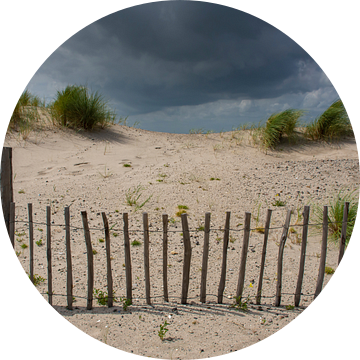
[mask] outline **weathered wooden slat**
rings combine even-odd
[[[10,204],[10,222],[9,226],[10,238],[11,243],[14,249],[15,247],[15,204],[16,203],[12,202]]]
[[[10,234],[10,205],[13,201],[13,186],[12,163],[12,147],[3,147],[2,155],[1,160],[1,177],[0,175],[1,183],[1,198],[3,213],[8,234]]]
[[[88,274],[88,282],[87,305],[87,310],[91,310],[93,306],[93,301],[94,279],[94,274],[93,253],[91,239],[88,223],[87,216],[87,212],[85,211],[81,211],[84,233],[85,240],[87,252]]]
[[[52,304],[52,298],[53,294],[52,285],[52,261],[51,240],[51,207],[47,205],[46,210],[46,214],[47,234],[47,259],[48,269],[47,267],[48,273],[48,301],[51,306]]]
[[[243,239],[243,243],[241,257],[240,261],[239,276],[238,280],[236,298],[240,300],[241,300],[242,295],[244,286],[245,276],[246,264],[247,256],[249,241],[250,233],[251,213],[247,212],[245,214],[244,234]]]
[[[267,210],[267,214],[266,221],[264,231],[264,239],[263,244],[262,255],[260,271],[257,294],[256,299],[256,303],[258,306],[261,302],[261,299],[262,285],[265,266],[266,252],[267,248],[267,244],[269,232],[272,211],[273,210],[269,209]]]
[[[348,217],[349,209],[349,202],[345,202],[344,206],[343,217],[342,228],[340,242],[339,256],[338,261],[338,263],[339,265],[343,257],[345,249],[346,238],[347,226]]]
[[[32,204],[28,202],[28,211],[29,231],[29,251],[30,279],[33,284],[34,282],[34,248],[33,229],[33,215]]]
[[[167,213],[162,215],[163,227],[163,281],[164,301],[168,303],[168,282],[167,278],[168,262],[168,217]]]
[[[288,210],[284,226],[283,227],[283,232],[280,240],[279,249],[278,262],[277,273],[276,294],[275,302],[275,306],[280,306],[281,300],[282,279],[283,257],[285,245],[287,239],[288,231],[290,223],[291,215],[291,210]]]
[[[108,296],[108,300],[107,304],[109,308],[113,306],[113,280],[112,276],[111,259],[110,233],[109,228],[107,217],[105,212],[102,212],[102,217],[104,226],[105,238],[106,255],[107,265],[107,280]]]
[[[295,293],[294,304],[297,308],[299,306],[301,295],[302,284],[305,266],[306,250],[308,231],[309,218],[310,206],[306,206],[304,207],[303,218],[303,224],[302,237],[301,252],[299,270],[297,285]]]
[[[220,305],[223,301],[223,294],[225,287],[226,278],[227,256],[227,251],[229,240],[230,218],[230,213],[231,215],[230,211],[226,212],[226,218],[224,232],[223,243],[223,247],[222,264],[220,281],[218,289],[218,302]]]
[[[207,274],[208,264],[209,246],[210,224],[210,219],[211,215],[208,211],[205,215],[204,236],[203,256],[202,263],[201,285],[200,298],[200,302],[205,303],[206,299],[206,286]]]
[[[181,214],[182,228],[183,232],[184,254],[183,271],[182,288],[182,292],[181,303],[186,305],[187,301],[188,292],[190,275],[191,253],[191,245],[189,231],[187,218],[187,214],[185,213]]]
[[[67,274],[67,282],[66,286],[67,290],[67,308],[70,310],[74,309],[73,308],[73,287],[72,264],[71,247],[70,240],[70,209],[69,207],[65,207],[64,211],[65,225],[65,230],[66,252]]]
[[[322,241],[321,252],[318,277],[314,298],[315,300],[318,295],[319,295],[322,289],[323,281],[325,272],[326,258],[327,247],[328,229],[328,206],[324,206],[323,215],[323,226]]]
[[[130,300],[132,300],[132,273],[131,262],[130,245],[129,234],[128,217],[128,213],[123,213],[124,233],[124,244],[125,260],[126,282],[126,298]]]
[[[144,241],[144,259],[145,281],[145,286],[146,300],[147,304],[151,305],[150,292],[150,275],[149,254],[149,230],[148,219],[148,215],[145,211],[143,214],[143,219]]]

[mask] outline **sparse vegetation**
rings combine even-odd
[[[129,189],[125,192],[125,196],[127,205],[131,206],[135,205],[135,211],[136,211],[142,208],[152,197],[152,195],[149,196],[146,200],[139,204],[138,202],[141,196],[142,196],[142,192],[146,189],[143,186],[139,185],[137,186]]]
[[[168,330],[166,326],[170,324],[165,320],[164,324],[160,324],[160,330],[158,332],[158,336],[160,337],[161,341],[163,341],[166,334]]]
[[[132,246],[140,246],[141,244],[141,242],[137,240],[133,240],[131,243]]]
[[[354,136],[350,121],[348,115],[342,102],[339,98],[326,110],[316,119],[306,127],[305,136],[313,140],[331,140],[346,136]]]
[[[108,293],[99,289],[94,289],[93,291],[99,305],[103,305],[103,306],[107,305],[108,301]],[[113,300],[115,302],[119,301],[118,300],[114,295],[115,295],[115,291],[113,291]]]
[[[328,215],[329,239],[336,243],[340,240],[342,227],[343,215],[345,202],[349,202],[349,207],[347,228],[345,245],[347,246],[350,240],[353,230],[356,218],[358,207],[358,203],[359,199],[357,191],[347,192],[346,194],[344,188],[337,193],[333,197],[330,201],[328,207]],[[322,224],[323,214],[323,207],[316,204],[313,208],[313,218],[315,223]],[[320,226],[317,227],[320,229]]]
[[[328,266],[326,266],[325,269],[325,273],[330,275],[334,274],[335,270],[332,268]]]

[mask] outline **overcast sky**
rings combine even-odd
[[[86,85],[93,91],[100,90],[121,117],[129,116],[128,124],[140,123],[139,128],[157,131],[188,133],[190,129],[199,128],[216,131],[229,130],[242,124],[264,122],[270,114],[289,108],[307,109],[309,118],[317,116],[339,97],[324,72],[306,52],[287,36],[275,28],[259,19],[238,10],[210,3],[174,1],[145,4],[123,10],[103,18],[81,30],[62,45],[47,59],[29,83],[28,90],[50,102],[57,90],[63,90],[68,84]]]

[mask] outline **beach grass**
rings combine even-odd
[[[312,140],[331,140],[338,139],[345,136],[354,136],[349,118],[342,101],[338,99],[326,110],[322,114],[306,127],[305,132],[306,137]]]
[[[97,91],[91,92],[86,86],[69,85],[63,91],[58,91],[54,101],[49,106],[50,112],[54,122],[63,127],[67,127],[77,129],[91,130],[96,127],[104,128],[110,125],[115,124],[116,120],[116,113],[109,108],[107,100]]]
[[[299,118],[303,115],[304,111],[295,109],[287,109],[287,110],[277,113],[272,114],[268,119],[264,127],[259,127],[260,131],[259,135],[261,144],[265,150],[270,149],[274,149],[280,142],[284,134],[291,140],[295,135],[295,129],[298,124]]]
[[[358,208],[359,196],[358,192],[356,190],[349,192],[345,193],[346,189],[340,189],[333,197],[329,202],[328,209],[328,217],[329,239],[335,243],[339,242],[341,235],[343,216],[345,202],[349,202],[349,207],[347,228],[345,245],[347,246],[350,240],[353,230],[356,218]],[[323,207],[319,205],[315,205],[313,212],[313,219],[315,223],[320,224],[322,223],[323,215]],[[319,230],[321,227],[319,225]]]

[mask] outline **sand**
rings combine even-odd
[[[324,206],[340,188],[350,192],[359,188],[359,165],[355,141],[351,139],[333,144],[303,142],[292,146],[285,142],[277,150],[266,154],[253,145],[248,131],[189,135],[158,133],[122,126],[116,126],[99,132],[85,133],[54,129],[32,134],[25,142],[14,135],[6,138],[5,146],[13,146],[14,195],[16,204],[16,234],[15,249],[25,271],[29,272],[29,249],[20,246],[27,243],[27,203],[33,203],[35,241],[42,239],[43,245],[35,246],[34,273],[46,279],[36,287],[47,300],[46,225],[45,206],[52,206],[53,306],[68,321],[89,335],[116,348],[144,356],[179,359],[204,358],[233,352],[263,340],[289,323],[311,304],[316,285],[321,247],[321,235],[312,227],[309,235],[300,308],[292,308],[299,268],[301,228],[298,217],[305,205]],[[129,215],[130,241],[139,240],[141,246],[131,246],[133,304],[124,310],[119,302],[109,309],[94,302],[94,310],[86,310],[87,277],[86,250],[80,212],[85,210],[88,214],[95,265],[95,288],[106,291],[106,261],[103,228],[101,212],[106,212],[111,228],[112,269],[116,297],[126,297],[122,215],[126,211]],[[179,205],[186,205],[191,236],[192,255],[188,305],[180,305],[183,259],[182,223],[177,215]],[[247,312],[231,307],[236,292],[243,235],[245,212],[252,212],[250,241],[246,269],[244,299],[250,296]],[[66,310],[66,273],[65,233],[63,227],[65,206],[70,206],[72,231],[71,244],[74,279],[75,310]],[[280,307],[274,307],[279,243],[286,213],[290,209],[294,210],[291,221],[293,230],[286,242],[283,272],[283,290]],[[203,225],[205,212],[211,212],[211,229],[206,304],[199,302],[203,242],[203,231],[194,231]],[[264,226],[267,208],[273,209],[270,235],[268,244],[261,305],[254,305],[259,274],[263,237],[255,228]],[[152,305],[147,305],[145,299],[142,211],[148,212],[150,228],[150,268]],[[169,243],[168,274],[170,303],[163,302],[162,273],[162,213],[169,215]],[[231,212],[226,284],[223,304],[217,304],[223,246],[223,232],[226,210]],[[338,247],[329,241],[326,265],[337,269]],[[139,188],[137,206],[127,204],[126,195]],[[159,326],[166,321],[169,325],[163,342],[158,336]],[[282,200],[286,206],[274,206],[276,198]],[[324,280],[324,287],[332,276],[327,274]]]

